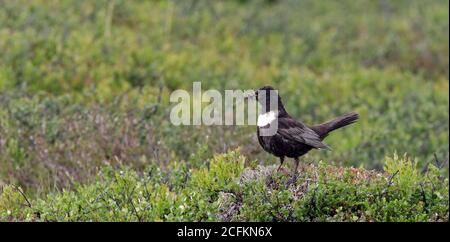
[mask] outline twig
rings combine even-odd
[[[434,160],[437,167],[437,168],[441,169],[443,164],[443,162],[440,162],[436,154],[437,153],[432,154],[434,155]]]
[[[424,204],[425,209],[428,213],[429,212],[428,205],[425,192],[423,186],[422,182],[421,184],[420,182],[421,192],[422,197]]]
[[[395,173],[390,176],[387,187],[385,187],[382,192],[381,195],[385,195],[387,192],[387,188],[390,188],[388,187],[392,186],[393,182],[393,178],[399,173],[399,171],[398,169]]]
[[[19,187],[14,186],[14,187],[24,198],[27,203],[28,207],[30,207],[31,209],[32,205],[26,196],[23,192]]]
[[[133,211],[138,219],[139,222],[142,222],[142,219],[137,210],[135,206],[134,205],[132,198],[133,197],[129,197],[129,203],[131,204]]]
[[[399,173],[399,170],[398,170],[392,175],[391,176],[389,179],[388,186],[391,186],[393,182],[393,178]]]

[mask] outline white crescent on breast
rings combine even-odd
[[[277,117],[276,118],[276,113],[273,111],[269,111],[271,112],[268,112],[261,114],[258,115],[257,126],[262,127],[263,127],[269,124],[274,121]]]

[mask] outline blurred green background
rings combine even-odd
[[[90,181],[102,166],[127,165],[139,170],[152,160],[164,167],[175,160],[185,160],[193,167],[204,165],[207,157],[240,146],[243,154],[263,164],[271,164],[279,161],[263,152],[256,140],[255,127],[229,126],[173,126],[169,121],[171,91],[181,88],[191,90],[193,81],[201,81],[203,89],[252,89],[269,84],[278,89],[291,115],[306,123],[320,123],[349,111],[356,111],[362,117],[357,124],[334,133],[325,141],[333,148],[333,152],[313,151],[302,159],[309,163],[321,160],[339,165],[381,169],[383,158],[396,152],[414,157],[422,167],[431,162],[448,167],[449,150],[449,4],[447,0],[413,1],[400,0],[316,1],[311,0],[233,1],[58,1],[0,1],[0,183],[17,183],[29,191],[39,194],[80,182]]]

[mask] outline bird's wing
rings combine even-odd
[[[315,148],[322,149],[329,149],[331,148],[322,142],[318,134],[310,128],[302,123],[290,118],[280,118],[278,124],[278,129],[277,133],[286,139],[291,140],[309,145]]]

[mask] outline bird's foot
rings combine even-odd
[[[290,171],[285,168],[281,166],[279,166],[276,171],[278,173],[282,173],[286,175],[289,175]]]
[[[279,173],[282,168],[282,165],[279,165],[277,169],[277,173],[278,171]]]

